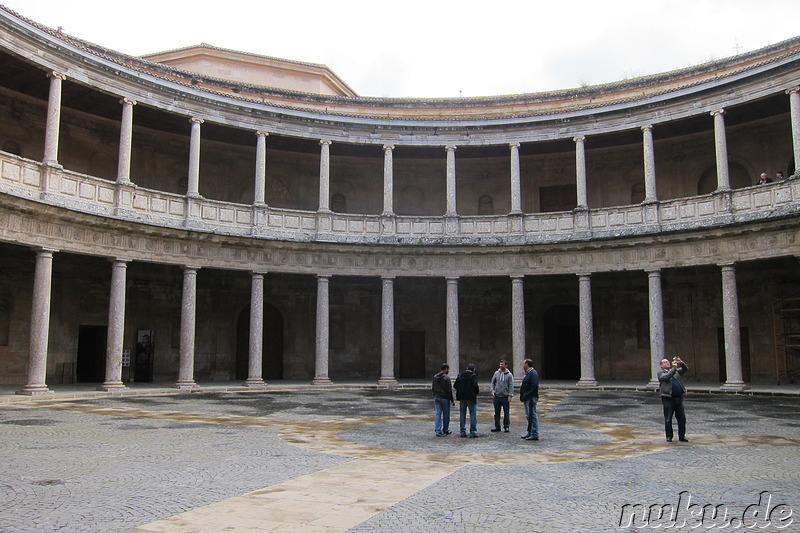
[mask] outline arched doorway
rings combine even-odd
[[[543,325],[542,377],[551,380],[576,380],[580,378],[580,339],[578,306],[573,305],[556,305],[549,308],[544,314]]]
[[[262,350],[262,379],[283,379],[283,356],[284,342],[283,335],[284,327],[283,318],[279,310],[272,305],[265,302],[263,311],[264,317],[263,323]],[[249,305],[240,313],[237,324],[236,361],[236,380],[244,380],[248,378],[249,354],[250,307]]]
[[[729,182],[731,189],[736,189],[746,187],[755,184],[755,178],[749,175],[748,171],[740,163],[729,161],[728,166]],[[708,194],[714,192],[717,188],[717,170],[715,165],[706,169],[701,176],[698,182],[698,195]]]

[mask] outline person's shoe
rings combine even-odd
[[[526,436],[525,440],[534,441],[538,441],[539,439],[539,437],[531,436],[527,437]]]
[[[668,442],[672,442],[673,439],[671,438],[666,438],[667,443]]]
[[[504,432],[508,433],[509,432],[509,428],[506,428],[505,427]]]
[[[499,432],[502,430],[499,428],[495,428],[491,429],[491,432]]]
[[[444,436],[445,435],[449,435],[452,434],[452,431],[448,430],[447,431],[443,431]]]
[[[470,434],[469,437],[472,438],[477,438],[481,437],[481,435],[476,433],[474,434]]]
[[[684,437],[683,438],[679,438],[679,441],[682,442],[689,442],[689,439],[688,439]]]
[[[531,436],[529,435],[523,435],[519,437],[522,439],[526,439]]]
[[[467,434],[461,434],[460,437],[465,438],[467,437]]]

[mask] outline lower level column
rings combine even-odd
[[[447,362],[450,368],[450,376],[453,380],[459,373],[459,361],[460,357],[459,336],[459,314],[458,291],[458,277],[446,277],[447,289],[446,322],[446,352]]]
[[[581,376],[577,385],[589,387],[596,386],[597,382],[595,378],[594,367],[593,342],[593,323],[592,308],[591,285],[591,274],[579,274],[579,313],[580,347],[581,359],[580,363],[581,369]]]
[[[392,385],[397,383],[394,374],[394,312],[393,291],[394,277],[382,277],[382,307],[381,330],[381,375],[379,381],[379,385]]]
[[[52,394],[46,384],[47,357],[49,334],[50,307],[52,280],[52,263],[54,250],[42,249],[37,252],[35,267],[31,317],[28,370],[27,384],[16,393],[22,395],[35,395]]]
[[[512,276],[512,315],[511,319],[512,327],[512,372],[517,382],[521,382],[524,376],[524,371],[522,368],[522,361],[526,358],[525,326],[524,288],[523,284],[524,276]]]
[[[316,333],[316,349],[315,376],[312,382],[315,385],[327,385],[332,383],[328,375],[329,359],[329,287],[330,275],[317,275],[317,313],[316,320],[317,324]]]
[[[181,389],[192,389],[198,387],[193,378],[194,364],[195,338],[196,308],[196,287],[197,267],[184,267],[181,315],[180,350],[179,371],[178,380],[173,387]]]
[[[106,355],[105,381],[99,386],[97,390],[109,391],[126,389],[127,388],[122,382],[122,356],[126,301],[125,297],[126,289],[127,260],[116,259],[112,265],[111,286],[110,293]]]
[[[251,294],[250,317],[249,346],[248,369],[248,376],[243,385],[247,387],[266,387],[263,378],[263,311],[264,277],[264,273],[253,272],[251,276]]]
[[[740,329],[738,306],[738,297],[734,263],[721,265],[722,274],[723,308],[724,336],[726,372],[726,380],[721,388],[725,390],[744,390],[746,386],[743,380],[742,373]]]
[[[663,303],[661,281],[661,274],[660,270],[648,270],[649,304],[649,325],[651,361],[651,377],[647,386],[651,388],[658,387],[659,382],[657,376],[661,361],[665,356],[663,312]]]

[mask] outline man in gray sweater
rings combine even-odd
[[[509,414],[509,401],[513,396],[513,389],[514,385],[513,376],[507,367],[507,361],[503,359],[499,363],[499,369],[495,372],[491,381],[491,393],[493,398],[494,412],[494,428],[491,432],[499,432],[501,428],[500,423],[500,412],[502,407],[503,413],[503,428],[505,432],[509,432],[510,419]]]

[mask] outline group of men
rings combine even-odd
[[[772,183],[773,181],[768,175],[767,173],[761,173],[757,184],[763,184]],[[782,171],[777,171],[775,179],[777,181],[781,181],[784,179],[784,175]]]
[[[479,392],[478,378],[473,364],[469,364],[466,370],[458,376],[453,385],[449,376],[449,365],[445,363],[441,365],[441,371],[433,377],[432,389],[435,407],[435,421],[434,428],[436,437],[443,437],[452,433],[449,428],[450,420],[450,405],[454,406],[457,399],[460,403],[460,437],[476,438],[481,436],[477,431],[477,396]],[[671,359],[662,359],[657,375],[660,395],[662,401],[666,440],[671,443],[674,437],[672,424],[673,416],[677,421],[679,442],[688,442],[686,435],[686,419],[683,401],[686,389],[680,377],[688,371],[687,364],[678,357]],[[494,409],[494,427],[491,432],[501,432],[501,410],[502,412],[502,431],[510,432],[509,402],[514,395],[514,379],[506,360],[502,359],[491,381],[491,392]],[[527,423],[527,430],[521,439],[539,441],[539,424],[537,410],[539,382],[539,377],[531,359],[527,358],[522,363],[525,375],[520,386],[519,397],[524,406]],[[470,423],[469,434],[466,430],[466,413],[469,412]],[[454,399],[453,387],[457,393]]]
[[[474,364],[470,363],[464,372],[458,375],[454,383],[451,384],[449,364],[445,363],[441,365],[441,371],[433,377],[432,390],[434,398],[435,412],[434,430],[437,437],[443,437],[452,433],[449,428],[450,420],[450,405],[454,406],[457,399],[460,403],[460,437],[477,438],[481,436],[477,431],[477,397],[480,391]],[[494,374],[491,381],[491,392],[494,409],[494,427],[491,432],[501,432],[501,410],[502,412],[502,431],[510,432],[510,418],[509,414],[510,402],[514,395],[514,378],[505,359],[499,361],[499,368]],[[527,429],[521,439],[539,441],[539,427],[537,410],[539,382],[539,377],[531,359],[527,358],[521,362],[525,375],[520,386],[519,397],[524,406],[527,423]],[[468,434],[466,427],[467,412],[469,413],[470,425]],[[454,399],[453,388],[456,394]]]

